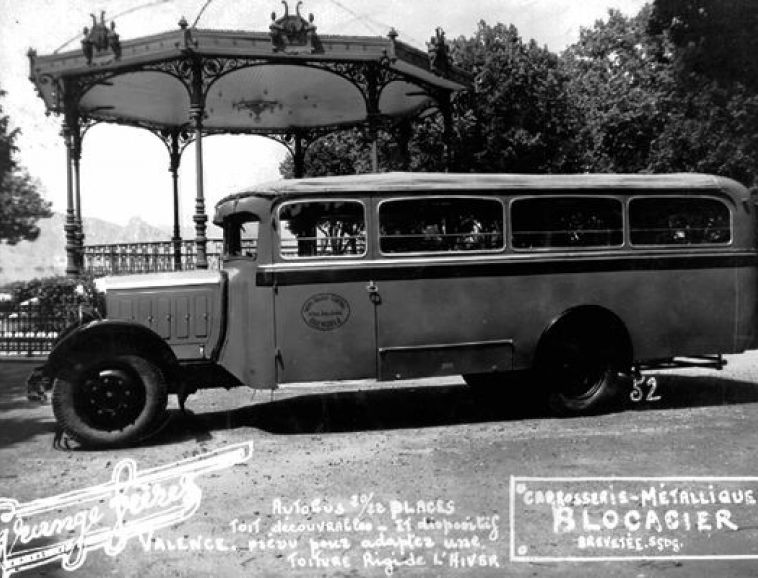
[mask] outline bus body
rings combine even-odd
[[[85,382],[68,362],[92,348],[103,351],[89,381],[119,366],[123,382],[136,382],[152,391],[143,366],[134,368],[133,358],[144,359],[159,372],[166,390],[184,397],[198,388],[241,385],[272,389],[277,383],[373,378],[382,380],[460,374],[471,384],[501,385],[508,371],[539,369],[559,412],[585,413],[602,409],[617,392],[617,376],[638,367],[662,367],[676,358],[738,353],[756,347],[757,263],[754,208],[746,189],[733,181],[706,175],[493,175],[392,173],[282,181],[233,195],[217,203],[214,221],[225,230],[223,271],[198,271],[110,278],[106,282],[106,319],[79,328],[57,346],[46,366],[48,374],[62,378],[56,414],[64,424],[78,419],[62,406],[74,404],[76,382]],[[118,435],[84,436],[68,423],[75,436],[97,443],[109,443]]]

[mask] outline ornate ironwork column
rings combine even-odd
[[[435,91],[435,98],[443,118],[443,160],[446,170],[452,170],[454,161],[452,148],[453,138],[451,91],[443,88]],[[427,44],[430,68],[432,72],[442,77],[448,77],[452,68],[452,65],[449,48],[446,43],[445,34],[441,27],[435,28],[435,33]]]
[[[293,153],[294,173],[294,177],[297,179],[303,178],[305,170],[305,150],[303,147],[303,134],[299,131],[295,131],[294,136],[294,149]]]
[[[182,148],[180,145],[180,135],[182,131],[178,128],[172,128],[168,136],[170,140],[168,144],[170,157],[169,170],[171,174],[172,181],[173,203],[173,233],[172,238],[174,270],[182,270],[182,241],[179,222],[179,204],[178,181],[178,174],[182,152]]]
[[[411,121],[408,119],[404,119],[397,124],[395,128],[395,139],[397,143],[397,151],[396,156],[400,168],[404,171],[408,171],[410,168],[409,144],[413,134],[413,127]]]
[[[452,148],[454,136],[452,122],[452,107],[450,99],[450,92],[444,91],[438,97],[438,101],[443,120],[443,159],[446,171],[452,170],[454,161]]]
[[[66,247],[67,259],[66,274],[73,277],[81,275],[81,263],[79,245],[79,227],[77,223],[77,211],[75,206],[74,175],[75,139],[75,135],[79,135],[78,113],[74,95],[74,91],[69,81],[64,80],[63,85],[64,111],[62,127],[62,133],[66,149],[67,202],[66,217],[64,228],[66,235]]]
[[[379,168],[378,157],[378,149],[377,145],[378,133],[381,117],[379,107],[379,98],[378,71],[375,65],[370,65],[366,72],[367,104],[368,133],[371,144],[371,158],[372,172],[377,173]]]
[[[196,189],[195,212],[193,219],[195,223],[196,236],[195,240],[197,254],[195,266],[199,269],[208,269],[206,228],[207,216],[205,210],[203,164],[202,136],[205,94],[204,96],[202,61],[198,58],[194,58],[192,69],[192,94],[190,110],[190,117],[194,130],[194,134],[196,158]]]
[[[82,272],[84,269],[84,236],[81,206],[81,181],[80,166],[82,147],[83,131],[77,115],[75,118],[75,126],[71,128],[72,151],[71,154],[73,165],[75,216],[77,228],[76,234],[77,254],[77,265]]]

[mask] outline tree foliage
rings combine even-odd
[[[35,240],[40,233],[36,223],[39,219],[51,216],[50,204],[40,196],[38,183],[32,179],[26,170],[19,166],[15,158],[17,150],[15,142],[20,130],[10,128],[10,120],[0,107],[0,241],[12,245],[22,240]],[[4,92],[0,90],[0,97],[4,96]]]
[[[666,125],[672,98],[673,84],[661,39],[646,34],[649,9],[644,9],[636,16],[630,18],[615,10],[611,10],[607,20],[598,20],[592,28],[581,29],[579,40],[564,52],[562,61],[568,80],[568,90],[581,117],[582,169],[591,172],[635,172],[649,170],[651,156],[656,138]]]
[[[523,41],[514,26],[488,26],[483,20],[472,38],[459,38],[454,42],[453,53],[457,65],[475,74],[474,90],[462,94],[456,103],[457,165],[478,172],[550,172],[576,169],[575,112],[566,92],[566,77],[557,55],[531,41]]]
[[[675,61],[678,71],[685,77],[692,74],[702,75],[723,85],[739,82],[753,91],[758,90],[758,34],[758,3],[753,0],[655,0],[649,22],[650,34],[655,35],[665,33],[671,40],[676,48]]]
[[[690,50],[690,43],[682,47],[674,40],[678,35],[653,20],[661,17],[657,5],[644,7],[635,17],[627,17],[616,11],[611,11],[607,20],[596,22],[592,28],[582,30],[579,41],[566,50],[562,58],[569,78],[569,91],[582,117],[582,138],[584,154],[584,171],[661,172],[690,171],[713,173],[734,178],[749,186],[754,184],[758,173],[758,109],[755,90],[735,79],[715,78],[697,67],[687,68],[690,57],[681,54]],[[702,28],[701,33],[709,32],[717,36],[724,32],[715,23],[712,29]],[[670,17],[670,26],[679,26],[677,17]],[[714,38],[704,43],[718,42]]]

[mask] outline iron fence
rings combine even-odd
[[[179,243],[178,250],[172,241],[167,241],[90,245],[84,247],[84,268],[86,272],[97,276],[174,271],[195,269],[197,257],[195,241],[184,240]],[[220,239],[209,239],[207,243],[207,259],[209,269],[219,269],[221,265],[221,256],[224,242]]]
[[[47,355],[52,349],[55,342],[63,330],[78,318],[78,302],[71,301],[62,303],[54,307],[49,305],[31,302],[4,304],[0,308],[0,357],[33,357]]]

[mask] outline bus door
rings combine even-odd
[[[384,200],[378,203],[379,232],[379,254],[387,267],[376,282],[378,366],[380,379],[402,379],[423,376],[460,374],[510,370],[513,366],[513,340],[506,327],[508,316],[513,314],[513,305],[504,295],[498,278],[487,272],[487,256],[503,249],[504,211],[500,199],[448,195]]]
[[[280,257],[274,276],[274,297],[278,382],[288,382],[356,379],[376,377],[375,311],[366,289],[367,283],[354,274],[365,263],[366,249],[365,205],[355,200],[308,201],[286,202],[278,209],[274,233],[278,238],[274,244],[279,247]]]

